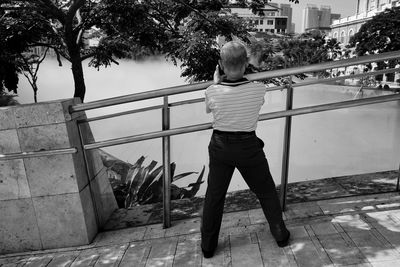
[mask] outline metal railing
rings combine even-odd
[[[83,145],[84,151],[94,149],[140,141],[158,138],[162,138],[163,142],[162,148],[163,152],[163,180],[163,221],[164,227],[171,227],[171,217],[170,213],[171,205],[170,192],[171,187],[170,152],[170,136],[212,129],[212,123],[199,124],[170,129],[170,108],[176,106],[201,102],[205,100],[201,98],[169,103],[167,96],[203,90],[213,83],[211,82],[203,82],[190,85],[183,85],[134,94],[70,106],[70,112],[72,113],[115,105],[156,98],[163,97],[164,103],[160,105],[106,115],[93,118],[78,120],[78,124],[135,113],[162,108],[162,131],[158,131],[107,140]],[[293,88],[314,84],[331,82],[348,78],[357,78],[388,73],[399,72],[400,68],[395,68],[365,73],[304,82],[293,84],[290,79],[289,85],[269,88],[266,91],[271,91],[287,89],[286,110],[262,114],[258,117],[260,121],[282,118],[286,119],[284,136],[280,199],[282,207],[286,206],[286,191],[288,180],[291,126],[291,118],[294,116],[339,109],[386,102],[391,101],[400,101],[400,94],[373,97],[298,108],[292,110],[293,100]],[[318,72],[323,70],[332,69],[400,58],[400,51],[396,51],[378,55],[374,55],[293,68],[246,75],[251,81],[287,76],[291,77],[297,74]],[[76,148],[61,149],[44,151],[13,153],[0,155],[0,160],[6,160],[74,153],[78,152]],[[399,175],[396,190],[399,190],[400,170],[399,164]]]
[[[161,105],[157,105],[149,107],[110,114],[92,118],[80,120],[79,123],[83,123],[157,109],[162,109],[162,130],[118,138],[101,141],[89,144],[84,144],[84,149],[89,150],[158,138],[162,138],[163,164],[164,168],[163,195],[163,223],[165,228],[170,227],[171,223],[171,198],[170,191],[171,187],[170,162],[170,136],[212,129],[212,123],[205,123],[170,129],[170,108],[176,106],[201,102],[205,99],[200,98],[170,103],[168,101],[168,96],[173,95],[198,91],[203,90],[213,83],[210,81],[187,85],[177,86],[140,93],[111,98],[88,103],[78,104],[69,108],[71,113],[139,101],[162,97],[165,102]],[[360,78],[366,76],[383,74],[388,73],[399,72],[400,68],[382,70],[373,72],[363,73],[347,76],[343,76],[304,82],[292,84],[292,76],[297,74],[319,72],[323,70],[333,69],[388,60],[396,58],[400,58],[400,51],[396,51],[378,55],[374,55],[299,67],[252,74],[247,75],[247,78],[252,81],[281,77],[290,77],[290,83],[285,86],[277,86],[272,88],[268,88],[267,91],[271,91],[287,89],[286,110],[261,114],[258,120],[262,121],[280,118],[285,118],[285,124],[283,150],[282,161],[280,200],[283,210],[286,205],[286,194],[288,181],[291,127],[291,120],[293,116],[372,104],[381,103],[389,101],[400,101],[400,94],[374,97],[332,103],[292,109],[293,103],[293,88],[303,86],[315,84],[332,82],[349,78]]]

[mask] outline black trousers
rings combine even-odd
[[[270,172],[268,163],[263,150],[264,145],[263,141],[256,136],[255,132],[246,133],[242,132],[237,133],[221,132],[214,130],[209,146],[209,168],[208,185],[204,203],[201,228],[202,249],[209,251],[213,250],[217,247],[219,234],[223,213],[225,197],[235,168],[238,169],[251,191],[255,193],[260,203],[265,216],[270,225],[275,225],[283,223],[282,212],[276,190],[275,185]]]

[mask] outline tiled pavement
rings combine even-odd
[[[173,222],[173,227],[164,230],[161,224],[155,224],[104,232],[99,234],[91,245],[64,249],[5,255],[0,256],[0,267],[17,266],[244,266],[248,267],[259,266],[400,266],[400,193],[386,193],[292,204],[288,205],[285,218],[292,235],[290,246],[280,249],[273,240],[260,209],[254,209],[224,214],[219,246],[215,256],[210,259],[204,259],[200,252],[199,218],[197,217]]]

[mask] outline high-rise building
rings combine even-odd
[[[308,4],[306,8],[303,11],[303,31],[306,32],[317,30],[323,32],[329,32],[331,28],[329,27],[332,23],[333,19],[340,17],[340,14],[335,14],[331,13],[331,9],[330,6],[321,6],[319,9],[316,5]]]
[[[388,8],[391,8],[395,6],[400,6],[400,0],[358,0],[357,3],[356,13],[352,16],[347,17],[332,21],[330,37],[335,38],[344,45],[348,44],[351,37],[356,33],[357,33],[363,24],[377,14],[383,11]]]

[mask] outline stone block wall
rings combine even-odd
[[[104,167],[97,162],[101,159],[95,151],[88,151],[88,159],[89,167],[87,171],[76,119],[80,117],[86,117],[84,113],[69,115],[68,107],[80,101],[76,99],[57,101],[0,108],[0,254],[36,250],[67,247],[88,244],[93,240],[96,234],[117,206],[112,190],[107,178]],[[1,160],[1,156],[14,153],[58,150],[56,149],[77,148],[77,153],[72,153],[34,157],[27,157],[9,160]],[[85,125],[81,130],[85,140],[93,139],[89,126]]]

